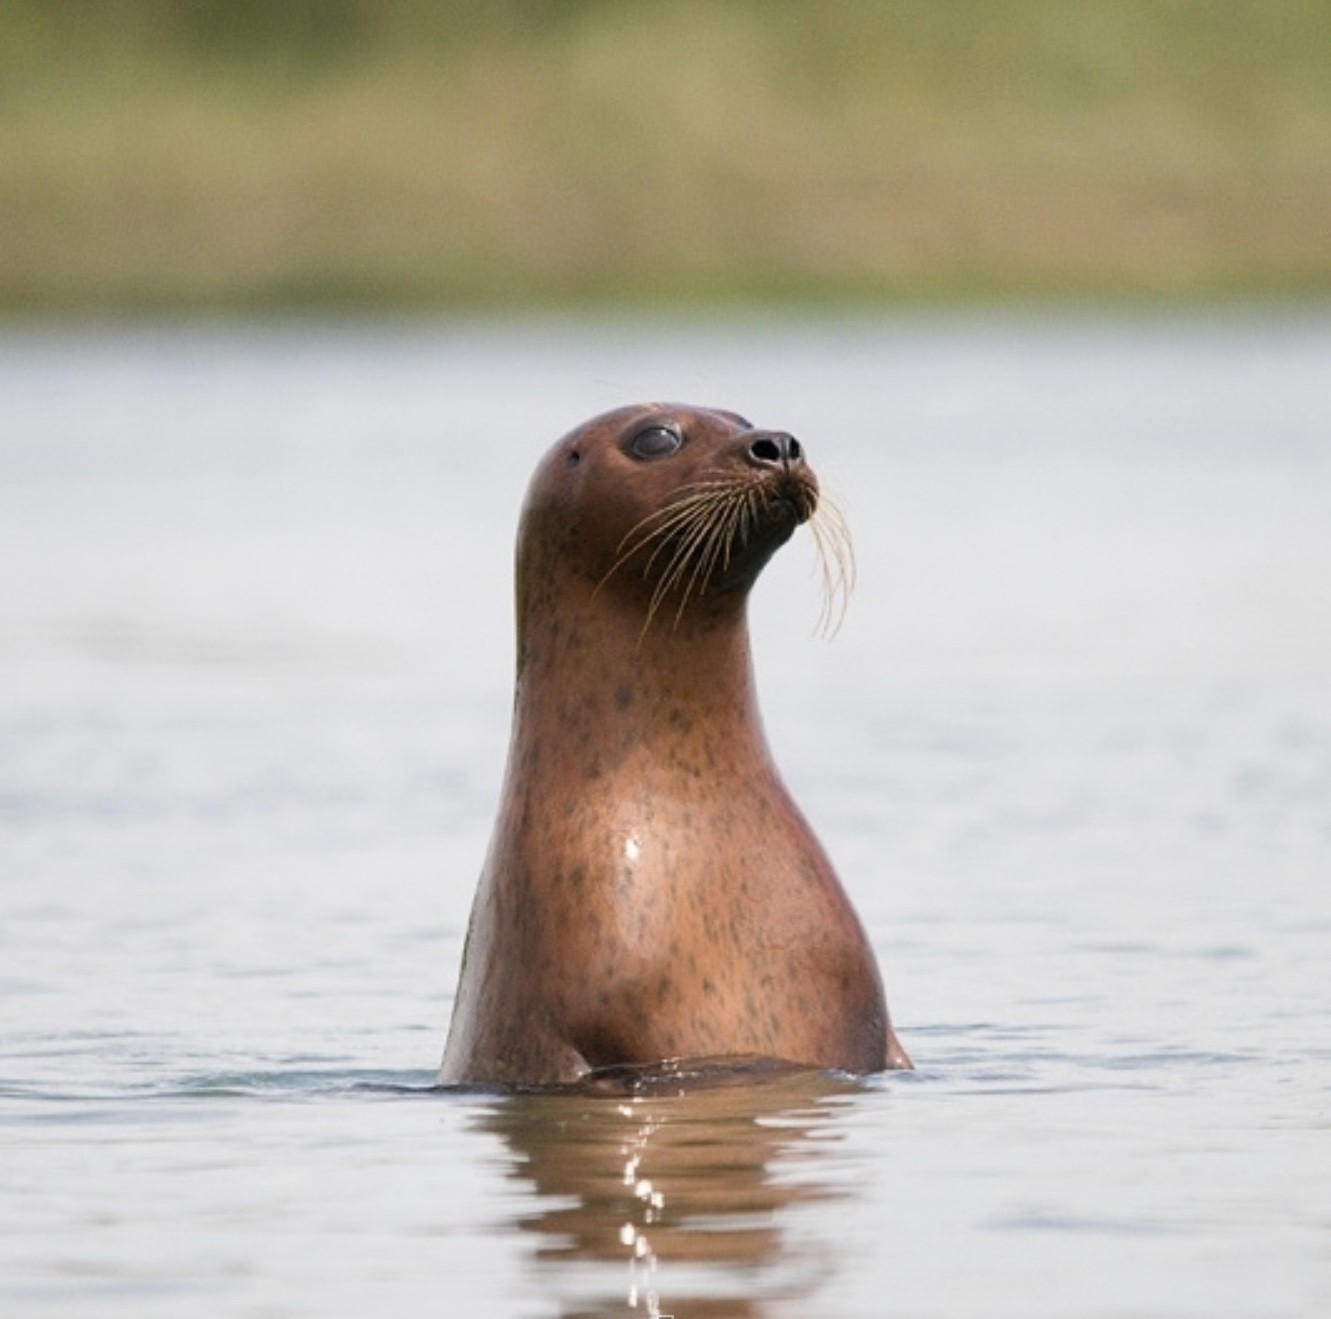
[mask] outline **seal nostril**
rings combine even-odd
[[[795,437],[783,432],[768,432],[753,440],[749,448],[750,456],[761,463],[787,464],[802,461],[802,449]]]

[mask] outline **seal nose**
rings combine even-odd
[[[793,436],[784,432],[766,431],[754,436],[749,445],[748,452],[751,459],[761,466],[779,466],[787,468],[803,461],[802,446]]]

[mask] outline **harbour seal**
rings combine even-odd
[[[690,407],[642,405],[614,410],[569,433],[548,452],[532,478],[522,514],[516,552],[517,666],[511,742],[498,816],[474,901],[440,1081],[541,1085],[576,1081],[598,1068],[681,1057],[756,1056],[860,1073],[912,1065],[894,1035],[872,949],[829,860],[779,777],[762,730],[752,673],[745,603],[761,568],[817,508],[820,488],[798,441],[784,432],[756,429],[735,413]]]

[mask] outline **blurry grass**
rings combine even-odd
[[[1158,297],[1331,292],[1331,5],[1321,0],[787,0],[496,0],[488,6],[384,0],[9,0],[0,12],[0,307],[19,310],[421,305],[511,306],[575,302],[918,298],[1015,294]]]

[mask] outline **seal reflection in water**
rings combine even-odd
[[[823,850],[780,779],[763,735],[753,680],[746,612],[748,594],[766,561],[818,507],[818,484],[798,442],[786,433],[756,429],[736,414],[688,407],[638,406],[597,417],[556,444],[535,471],[522,515],[516,555],[517,673],[511,744],[499,813],[473,907],[440,1081],[545,1084],[576,1081],[597,1068],[683,1057],[758,1056],[857,1073],[911,1065],[892,1032],[878,969],[869,942]]]

